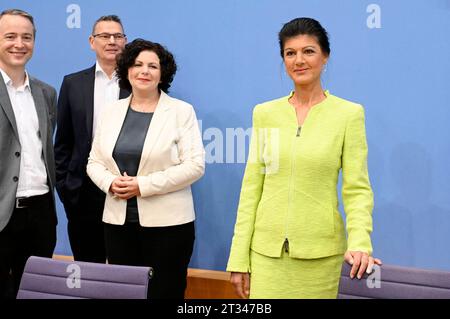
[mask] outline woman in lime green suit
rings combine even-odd
[[[280,51],[287,73],[293,81],[295,90],[287,96],[257,105],[253,112],[253,131],[249,156],[243,180],[236,224],[227,269],[232,273],[231,280],[238,295],[245,298],[336,298],[343,259],[353,265],[350,276],[360,278],[365,271],[370,272],[374,263],[381,264],[381,260],[373,258],[371,241],[373,197],[367,170],[367,147],[363,106],[332,95],[321,87],[321,75],[330,55],[330,49],[327,33],[317,20],[309,18],[297,18],[285,24],[279,34]],[[347,237],[342,218],[338,210],[337,186],[339,173],[342,169],[342,194],[346,218]]]

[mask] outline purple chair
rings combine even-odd
[[[27,261],[18,292],[17,299],[146,299],[149,279],[151,278],[153,271],[151,267],[141,267],[69,261],[58,260],[47,258],[31,256]]]
[[[450,272],[433,270],[429,270],[389,265],[376,266],[371,275],[365,274],[361,280],[349,278],[351,266],[346,263],[343,264],[339,288],[338,299],[446,299],[450,298]]]

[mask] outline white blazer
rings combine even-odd
[[[141,196],[137,197],[140,224],[145,227],[150,227],[178,225],[193,221],[195,216],[192,194],[190,185],[200,178],[204,174],[205,162],[205,153],[195,112],[190,104],[171,97],[161,91],[161,95],[150,124],[145,140],[137,175]],[[125,224],[127,201],[114,196],[109,190],[114,179],[121,174],[117,165],[112,156],[113,151],[124,121],[131,98],[131,94],[128,98],[119,100],[107,107],[100,117],[100,121],[97,127],[87,166],[87,173],[94,183],[107,194],[103,215],[103,221],[110,224],[121,225]]]

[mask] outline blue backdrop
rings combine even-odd
[[[94,21],[101,15],[118,14],[122,19],[129,40],[139,37],[162,43],[175,54],[179,67],[170,95],[194,104],[200,122],[207,155],[206,175],[193,186],[197,216],[196,244],[190,267],[224,270],[229,252],[248,143],[247,130],[251,125],[252,108],[255,104],[288,94],[293,86],[284,71],[279,54],[277,34],[283,23],[300,16],[315,17],[330,33],[332,55],[322,83],[331,93],[365,105],[369,150],[369,170],[375,196],[373,244],[375,255],[387,263],[426,268],[450,269],[450,144],[449,140],[450,98],[450,0],[380,0],[376,1],[354,0],[341,1],[325,0],[206,0],[126,1],[112,0],[44,1],[2,0],[0,9],[21,8],[34,15],[38,31],[34,57],[28,66],[30,73],[59,88],[64,75],[94,65],[95,56],[88,46],[88,38]],[[67,236],[64,211],[59,204],[59,217],[57,254],[71,254]]]

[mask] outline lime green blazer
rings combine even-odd
[[[229,271],[250,272],[250,249],[270,257],[280,257],[282,251],[288,243],[290,257],[310,259],[342,254],[347,250],[373,253],[371,244],[373,197],[367,170],[367,146],[365,130],[364,110],[362,106],[332,95],[326,90],[327,99],[312,107],[302,126],[298,127],[295,109],[288,103],[289,96],[257,105],[253,112],[253,126],[249,154],[242,185],[236,222],[227,269]],[[346,218],[347,239],[344,223],[338,208],[337,186],[339,173],[342,169],[342,196]]]

